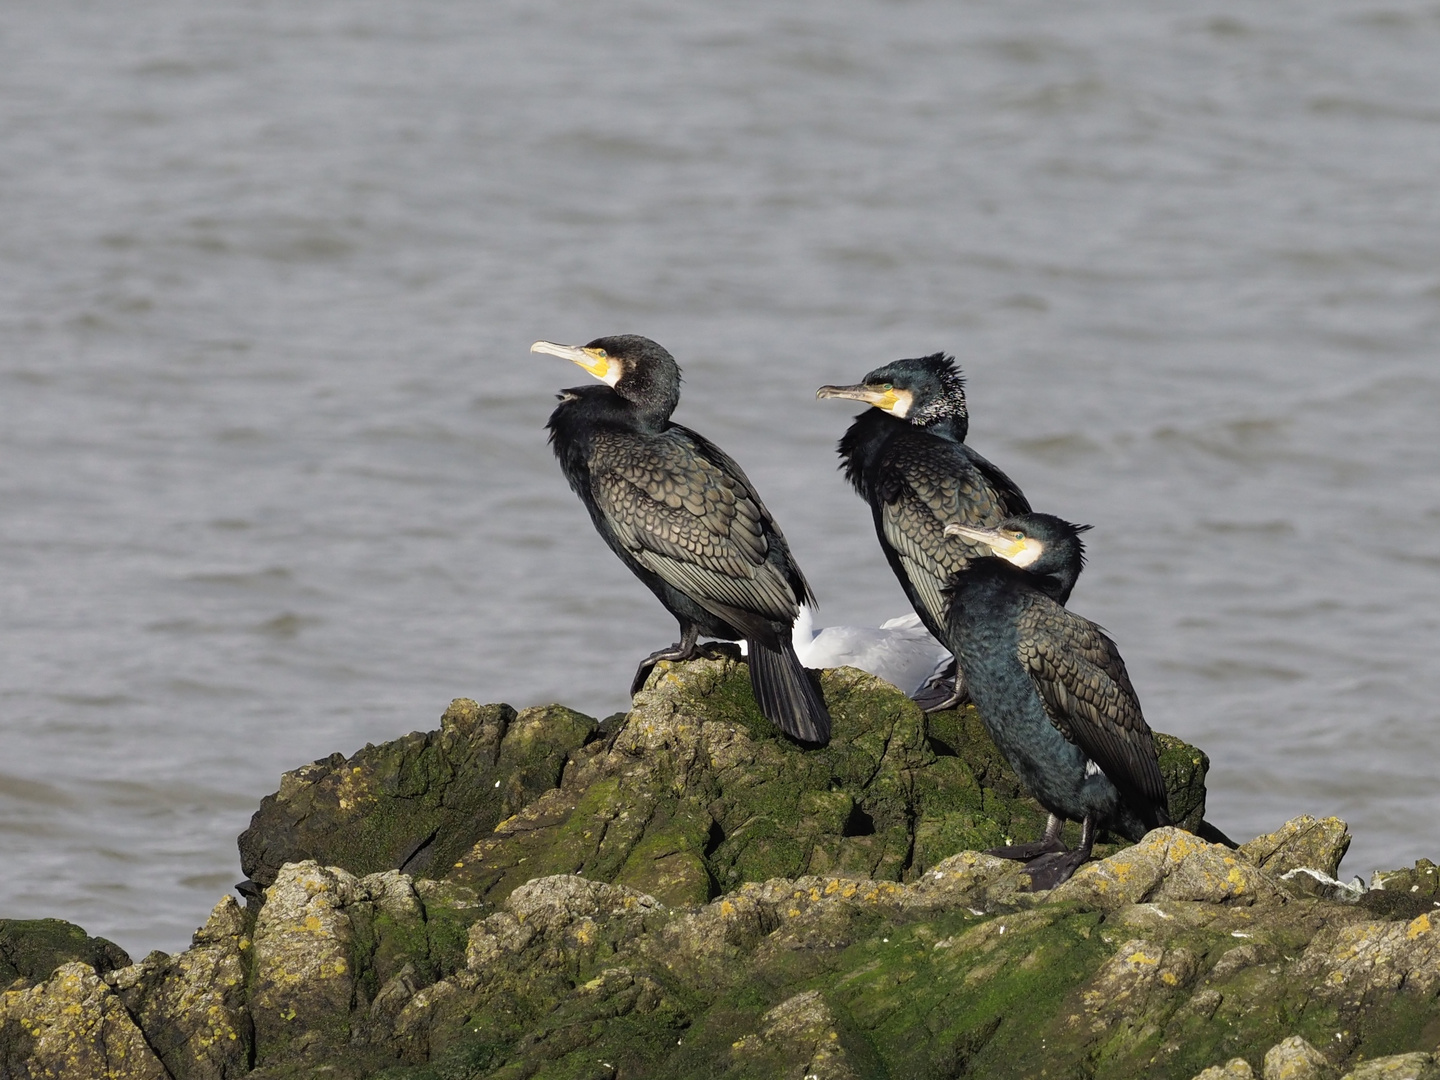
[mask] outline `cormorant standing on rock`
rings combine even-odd
[[[1036,890],[1062,883],[1089,858],[1098,828],[1105,827],[1138,842],[1150,829],[1170,824],[1166,791],[1151,733],[1116,645],[1096,624],[1063,608],[1084,564],[1080,533],[1086,529],[1049,514],[1026,514],[1009,518],[994,529],[951,523],[944,531],[994,552],[992,556],[977,558],[951,579],[946,640],[965,672],[970,695],[990,735],[1028,790],[1052,815],[1041,841],[993,850],[991,854],[1026,860]],[[1068,852],[1059,836],[1065,820],[1082,822],[1080,847]],[[1223,833],[1204,822],[1198,832],[1206,840],[1236,846]]]
[[[548,423],[551,444],[569,483],[584,502],[598,531],[616,554],[680,622],[681,642],[652,654],[640,664],[630,690],[636,693],[658,660],[683,660],[711,653],[697,642],[698,636],[747,641],[751,684],[761,712],[795,740],[822,745],[829,741],[831,722],[826,706],[794,650],[790,636],[801,604],[815,601],[779,529],[738,464],[703,436],[669,420],[679,401],[680,371],[672,356],[655,342],[635,334],[599,338],[582,347],[537,341],[530,350],[571,360],[605,384],[563,390]]]
[[[816,397],[853,399],[874,406],[858,415],[838,444],[845,476],[872,508],[877,537],[891,567],[924,626],[940,641],[944,641],[948,602],[943,593],[949,578],[986,550],[944,535],[949,522],[991,527],[1009,516],[1028,512],[1031,506],[1016,485],[1001,471],[966,444],[968,413],[962,377],[952,357],[937,353],[926,357],[900,360],[870,372],[857,386],[820,386]],[[927,705],[932,711],[959,703],[965,696],[963,663],[957,672],[955,692],[948,699]]]

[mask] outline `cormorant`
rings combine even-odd
[[[992,738],[1028,790],[1052,815],[1039,842],[996,849],[991,854],[1026,860],[1036,889],[1047,889],[1067,879],[1090,855],[1098,828],[1105,827],[1136,841],[1152,828],[1172,824],[1152,735],[1116,645],[1098,625],[1062,607],[1084,564],[1080,527],[1051,514],[1014,515],[992,529],[952,523],[944,531],[992,551],[952,577],[946,640],[966,675],[970,696]],[[1080,847],[1069,852],[1059,838],[1065,819],[1082,822]],[[1206,840],[1236,846],[1222,832],[1205,822],[1197,832]]]
[[[795,740],[822,745],[829,741],[831,722],[826,706],[792,647],[791,632],[800,604],[815,601],[779,529],[738,464],[706,438],[669,420],[679,401],[680,371],[672,356],[657,343],[635,334],[599,338],[582,347],[538,341],[530,349],[573,361],[605,384],[563,390],[548,423],[551,444],[569,483],[584,502],[598,531],[616,554],[678,620],[682,640],[642,661],[630,688],[636,693],[658,660],[686,660],[711,651],[697,644],[698,636],[747,641],[751,685],[762,713]]]
[[[845,476],[872,508],[877,537],[891,567],[925,627],[940,641],[945,641],[947,600],[942,591],[952,575],[985,550],[945,536],[945,526],[952,522],[986,526],[1031,509],[1023,493],[1005,474],[966,444],[968,413],[962,377],[952,357],[939,353],[924,357],[900,360],[869,372],[857,386],[820,386],[816,397],[855,399],[874,406],[858,415],[837,446]],[[963,663],[956,675],[955,693],[924,702],[929,711],[953,706],[965,697]]]

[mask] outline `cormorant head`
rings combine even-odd
[[[953,522],[945,527],[945,536],[965,539],[990,551],[996,556],[1037,577],[1057,579],[1063,585],[1063,603],[1084,565],[1084,546],[1079,534],[1090,529],[1090,525],[1076,525],[1050,514],[1030,513],[1009,518],[993,529],[976,527]]]
[[[531,353],[544,353],[570,360],[612,388],[617,394],[641,407],[646,412],[655,413],[667,418],[678,404],[681,375],[677,364],[669,352],[650,339],[637,335],[615,335],[596,339],[584,346],[563,345],[539,340],[530,347]]]
[[[927,427],[941,421],[950,421],[962,440],[968,427],[968,413],[962,375],[953,358],[941,352],[929,356],[896,361],[868,373],[860,384],[848,386],[823,385],[817,392],[817,398],[842,398],[862,401],[917,426]]]

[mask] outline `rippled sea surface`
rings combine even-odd
[[[63,0],[0,11],[0,918],[63,916],[130,949],[178,948],[240,874],[233,840],[286,768],[431,726],[455,695],[524,706],[557,699],[600,717],[620,708],[637,658],[675,639],[675,623],[602,545],[551,458],[542,429],[556,389],[586,380],[579,368],[525,351],[531,342],[642,332],[671,348],[687,375],[678,417],[739,457],[783,526],[830,623],[876,623],[906,610],[861,504],[835,472],[834,444],[853,411],[813,392],[901,356],[953,351],[969,375],[973,444],[1012,475],[1039,508],[1092,524],[1089,567],[1071,603],[1119,641],[1152,726],[1197,742],[1212,755],[1210,819],[1242,839],[1300,813],[1342,815],[1356,833],[1349,874],[1439,855],[1440,663],[1440,7],[1427,3],[974,2],[696,4],[330,0],[204,5],[158,0],[112,5]]]

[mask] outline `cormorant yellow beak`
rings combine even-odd
[[[622,366],[610,358],[604,349],[560,344],[541,340],[531,345],[530,352],[548,354],[567,359],[580,366],[590,374],[613,387],[619,381]]]
[[[902,418],[907,414],[913,401],[913,396],[909,391],[896,389],[889,384],[878,385],[858,384],[848,386],[826,385],[819,388],[816,393],[817,399],[836,398],[857,400]]]
[[[1029,566],[1038,559],[1044,546],[1035,539],[1009,531],[971,526],[953,522],[945,526],[944,534],[948,537],[964,539],[991,550],[998,556],[1020,567]]]

